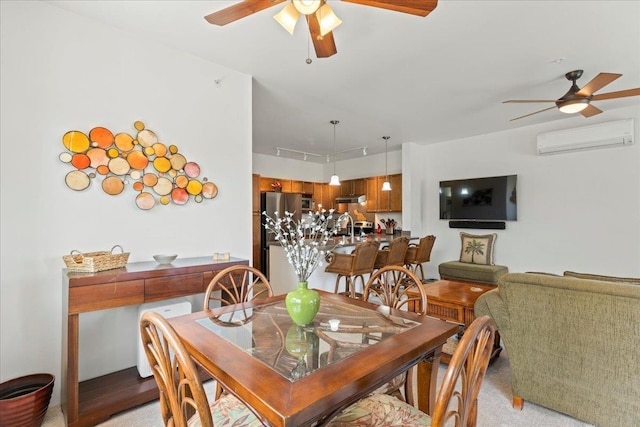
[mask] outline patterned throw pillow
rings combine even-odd
[[[497,235],[494,233],[486,235],[473,235],[462,232],[460,234],[461,242],[460,262],[485,265],[494,265],[493,257],[494,245]]]

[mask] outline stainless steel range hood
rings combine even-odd
[[[362,203],[366,202],[366,198],[365,194],[360,196],[350,196],[338,197],[334,200],[336,204],[349,203]]]

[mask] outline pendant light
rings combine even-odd
[[[381,191],[391,191],[392,189],[389,181],[388,168],[388,139],[390,139],[390,136],[382,136],[385,141],[385,180],[382,185]]]
[[[337,120],[332,120],[329,122],[333,125],[334,129],[334,167],[333,174],[331,177],[329,184],[331,186],[338,186],[340,185],[340,181],[338,176],[336,173],[336,125],[340,122]]]

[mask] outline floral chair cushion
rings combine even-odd
[[[383,427],[395,427],[399,426],[410,427],[422,427],[431,425],[431,418],[426,414],[422,412],[410,405],[394,397],[384,394],[375,394],[359,401],[348,407],[332,420],[331,420],[327,426],[332,427],[362,427],[366,426]]]
[[[210,405],[210,408],[214,427],[244,426],[249,427],[262,427],[263,425],[251,411],[247,407],[247,406],[234,396],[228,393],[226,393]],[[188,427],[201,427],[202,425],[200,418],[197,414],[190,418],[187,424]]]

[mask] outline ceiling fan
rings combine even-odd
[[[600,73],[581,89],[577,86],[576,81],[583,75],[583,70],[575,70],[565,74],[565,77],[572,82],[571,89],[560,98],[556,100],[511,100],[503,101],[503,103],[541,103],[552,102],[556,105],[525,115],[509,120],[512,121],[517,120],[555,108],[557,108],[562,112],[570,114],[579,112],[583,116],[587,118],[603,112],[601,110],[590,103],[596,101],[634,96],[640,95],[640,88],[631,89],[594,95],[595,92],[622,76],[622,74],[606,73]]]
[[[300,14],[305,15],[316,53],[317,58],[325,58],[336,54],[337,50],[332,32],[341,22],[333,12],[325,0],[245,0],[239,3],[208,15],[204,18],[211,24],[222,26],[286,1],[287,5],[274,17],[286,30],[293,34],[293,29]],[[347,2],[396,11],[426,17],[437,5],[437,0],[341,0]]]

